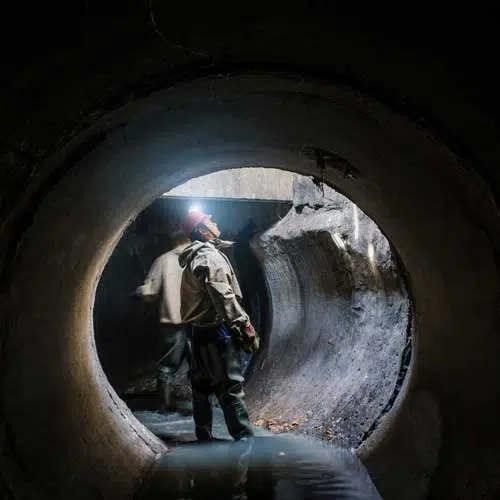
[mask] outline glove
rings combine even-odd
[[[260,338],[258,334],[251,323],[249,323],[242,329],[241,333],[242,347],[244,351],[248,353],[255,354],[259,350],[260,344]]]

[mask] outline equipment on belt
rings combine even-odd
[[[246,326],[242,327],[233,326],[231,330],[240,340],[242,345],[243,350],[248,353],[254,354],[259,351],[260,343],[260,337],[250,322]]]

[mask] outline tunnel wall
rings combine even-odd
[[[263,267],[272,306],[269,337],[265,358],[260,360],[248,387],[249,405],[255,419],[290,425],[293,421],[300,423],[294,430],[356,450],[388,403],[395,390],[401,370],[403,350],[411,342],[410,303],[403,276],[387,241],[375,224],[349,200],[326,186],[323,194],[311,180],[304,178],[294,197],[294,208],[275,225],[253,241],[253,248]]]

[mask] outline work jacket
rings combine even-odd
[[[249,318],[240,303],[242,296],[240,287],[233,268],[229,260],[219,249],[233,244],[219,240],[213,240],[209,242],[192,242],[181,254],[179,258],[180,265],[184,268],[181,289],[181,313],[183,322],[192,324],[199,327],[208,327],[218,325],[223,325],[229,328],[234,327],[239,328],[243,327],[249,323]]]
[[[179,263],[179,256],[182,252],[190,243],[188,242],[180,245],[159,257],[154,261],[142,286],[138,287],[136,293],[146,299],[152,299],[156,297],[161,293],[160,308],[160,324],[171,324],[176,325],[182,323],[181,314],[181,304],[180,293],[182,274],[182,269]]]

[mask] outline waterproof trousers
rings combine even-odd
[[[177,372],[185,359],[190,365],[191,349],[189,337],[190,328],[186,325],[166,325],[160,325],[160,342],[161,356],[157,363],[157,387],[166,406],[169,407],[171,403],[171,383],[173,377]]]
[[[238,341],[230,336],[226,329],[222,327],[208,328],[200,328],[194,327],[192,334],[192,356],[191,379],[193,398],[193,415],[197,440],[202,441],[208,441],[212,439],[212,407],[209,399],[212,394],[216,395],[224,415],[225,421],[230,435],[236,440],[253,435],[252,428],[244,401],[243,382],[244,354]]]

